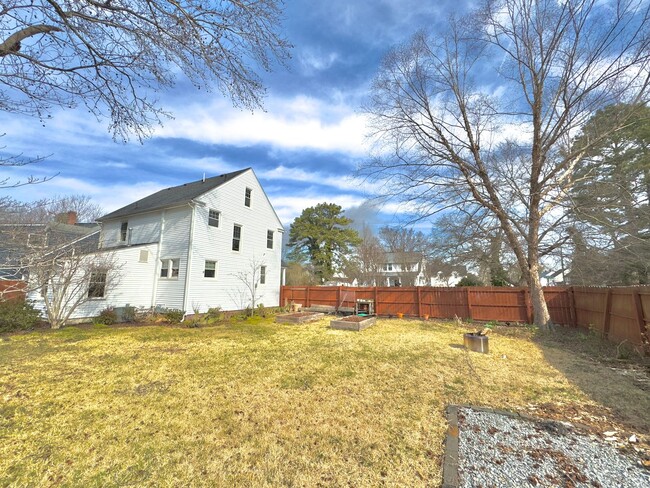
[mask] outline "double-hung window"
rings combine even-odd
[[[266,282],[266,266],[261,266],[260,269],[260,284],[265,284]]]
[[[240,251],[242,226],[241,225],[237,225],[235,224],[233,228],[233,232],[232,249],[234,251]]]
[[[161,259],[161,267],[160,278],[178,278],[179,275],[180,259]]]
[[[245,206],[247,207],[251,207],[251,203],[252,189],[248,188],[246,188],[245,191]]]
[[[208,225],[213,227],[217,227],[218,229],[220,222],[220,212],[212,209],[210,209],[209,212]]]
[[[105,295],[106,287],[107,271],[99,269],[91,272],[90,277],[88,291],[88,298],[103,298]]]
[[[204,272],[204,277],[207,278],[214,278],[216,277],[216,273],[217,265],[216,261],[211,261],[207,260],[205,261]]]
[[[128,231],[128,221],[126,221],[121,223],[120,232],[120,240],[121,242],[125,242],[127,241]]]
[[[274,232],[271,230],[267,230],[267,249],[273,249]]]

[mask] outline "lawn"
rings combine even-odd
[[[649,430],[650,394],[634,384],[632,376],[619,374],[608,365],[571,352],[566,343],[541,337],[529,328],[497,329],[490,340],[490,354],[469,353],[461,348],[463,328],[452,322],[383,319],[361,333],[328,329],[328,319],[301,325],[275,324],[272,319],[256,319],[194,329],[157,326],[65,329],[13,335],[0,339],[0,486],[440,486],[441,462],[446,424],[443,411],[448,403],[469,403],[512,409],[555,407],[573,412],[603,412],[641,432]]]

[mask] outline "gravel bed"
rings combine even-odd
[[[458,409],[458,461],[459,487],[467,488],[576,487],[606,488],[613,487],[650,488],[650,473],[634,461],[601,440],[574,427],[570,424],[551,421],[537,421],[464,407]]]

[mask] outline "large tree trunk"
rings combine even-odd
[[[537,264],[533,264],[530,268],[529,278],[528,282],[531,301],[533,312],[533,324],[539,327],[543,330],[551,330],[553,324],[552,323],[543,291],[539,275],[539,268]]]

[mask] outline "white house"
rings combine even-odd
[[[95,273],[86,291],[91,299],[80,305],[71,318],[91,317],[108,307],[121,307],[128,305],[141,308],[160,307],[179,309],[191,314],[195,311],[202,313],[215,306],[225,310],[239,310],[251,305],[251,286],[255,292],[256,303],[271,306],[279,305],[281,270],[281,251],[283,226],[252,169],[242,170],[165,189],[139,200],[102,217],[99,248],[95,255],[109,254],[118,267]],[[113,281],[114,286],[103,286]]]

